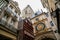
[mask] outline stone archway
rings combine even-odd
[[[44,34],[41,38],[41,40],[56,40],[55,36],[53,34],[49,34],[49,36],[47,33],[45,36]]]
[[[36,39],[41,40],[56,40],[56,37],[52,34],[43,34],[45,35],[41,35]]]
[[[36,36],[35,40],[57,40],[57,39],[53,32],[52,31],[41,35]]]
[[[44,39],[40,39],[43,40],[55,40],[52,38],[42,38]]]

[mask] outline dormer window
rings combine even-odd
[[[37,13],[34,14],[37,15]]]
[[[45,13],[46,16],[49,17],[48,13]]]

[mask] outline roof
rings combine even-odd
[[[31,20],[41,15],[44,15],[45,12],[44,12],[40,14],[31,18],[30,20]]]
[[[34,12],[30,5],[28,5],[22,10],[27,10],[25,9],[29,8]]]
[[[32,18],[34,18],[34,17],[39,15],[43,13],[38,10],[37,12],[32,15]]]

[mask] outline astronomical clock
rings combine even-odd
[[[36,28],[36,31],[41,31],[45,29],[45,24],[43,23],[38,23],[35,28]]]

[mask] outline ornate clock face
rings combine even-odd
[[[45,28],[45,24],[41,23],[40,23],[36,25],[36,30],[39,31],[43,30]]]

